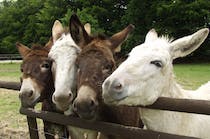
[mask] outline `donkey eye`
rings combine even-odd
[[[50,68],[50,64],[49,63],[45,63],[40,66],[43,68],[49,69]]]
[[[154,64],[156,66],[160,68],[163,66],[162,62],[159,60],[153,60],[155,61],[151,61],[150,64]]]
[[[105,65],[103,69],[106,70],[111,71],[112,69],[112,65],[106,65],[106,67]]]
[[[111,72],[113,67],[110,63],[109,65],[104,66],[102,72],[104,74]]]

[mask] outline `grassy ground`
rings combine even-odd
[[[210,63],[208,64],[178,64],[174,66],[174,69],[176,76],[177,81],[187,89],[195,89],[199,87],[201,85],[207,82],[208,81],[210,81]]]
[[[19,81],[19,79],[21,74],[20,69],[20,64],[22,63],[0,63],[0,80],[9,81]]]
[[[29,138],[28,134],[27,127],[26,117],[20,114],[19,113],[20,103],[18,97],[18,92],[16,91],[8,90],[4,89],[0,89],[0,139],[3,138],[12,138],[16,139]],[[184,88],[191,89],[195,89],[202,84],[210,80],[210,64],[180,64],[174,66],[175,75],[178,82],[184,86]],[[0,80],[9,81],[19,81],[19,78],[21,74],[19,69],[20,65],[20,63],[0,63]],[[39,126],[41,122],[39,120]]]
[[[26,116],[20,114],[19,111],[20,106],[20,102],[18,98],[18,91],[3,89],[0,88],[0,139],[6,138],[15,139],[27,139],[29,138],[28,129],[26,118]],[[22,63],[0,63],[0,81],[15,81],[19,82],[19,79],[21,75],[20,68],[20,64]],[[38,120],[38,124],[42,126],[43,126],[41,120]],[[40,109],[40,104],[35,108]]]

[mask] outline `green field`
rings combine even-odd
[[[174,66],[174,69],[177,81],[185,88],[188,89],[195,89],[201,85],[207,82],[208,81],[210,81],[210,63],[208,64],[178,64]]]
[[[0,80],[9,81],[19,81],[19,79],[21,74],[20,69],[20,64],[22,63],[0,63]]]
[[[26,139],[29,138],[28,131],[27,127],[26,116],[20,114],[19,111],[20,106],[20,102],[18,98],[18,91],[3,89],[0,88],[0,138],[5,138],[18,139],[22,138]],[[19,82],[19,80],[21,73],[19,69],[20,69],[20,64],[22,63],[0,63],[0,81],[15,81]],[[40,103],[38,106],[38,109],[40,109]],[[38,119],[39,124],[41,123],[40,119],[39,121]]]
[[[210,63],[208,64],[177,64],[174,66],[174,70],[176,78],[179,83],[183,85],[184,88],[191,89],[195,89],[201,85],[202,84],[210,80]],[[0,80],[9,81],[19,81],[20,75],[21,75],[20,68],[20,64],[22,63],[0,63]]]
[[[18,97],[18,91],[7,90],[5,89],[0,89],[0,139],[4,133],[4,138],[20,138],[26,136],[27,135],[28,137],[27,129],[27,125],[25,116],[19,114],[20,103]],[[177,81],[187,89],[195,89],[201,85],[209,80],[210,80],[210,64],[180,64],[174,66],[174,69]],[[19,78],[21,74],[19,69],[20,65],[20,63],[12,63],[4,64],[0,63],[0,80],[13,81],[19,81]],[[11,134],[5,131],[12,130]],[[19,137],[21,133],[22,134],[24,134],[20,137]],[[17,132],[17,135],[13,134]],[[7,135],[10,134],[9,136]]]

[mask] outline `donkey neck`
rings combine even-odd
[[[183,89],[181,85],[176,82],[176,80],[175,80],[173,75],[169,78],[168,85],[164,88],[163,92],[165,92],[160,96],[166,97],[177,98],[194,99],[200,99],[205,100],[210,99],[210,93],[208,93],[208,89],[209,91],[210,89],[209,87],[207,87],[210,83],[208,83],[200,87],[199,89],[195,90],[189,90]],[[207,91],[202,91],[205,90]]]
[[[161,91],[163,92],[161,96],[165,97],[176,98],[190,98],[189,93],[187,92],[191,92],[189,90],[185,90],[181,87],[182,86],[178,84],[174,77],[173,69],[171,66],[172,71],[171,69],[171,72],[169,72],[167,81],[165,82],[165,86],[163,90]]]

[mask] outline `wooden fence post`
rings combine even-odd
[[[27,116],[28,127],[29,129],[30,139],[39,139],[38,131],[36,118],[34,118]]]

